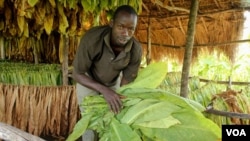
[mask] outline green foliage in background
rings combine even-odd
[[[212,80],[217,81],[229,81],[229,77],[232,81],[250,82],[250,67],[249,63],[250,55],[241,55],[236,57],[234,62],[230,61],[226,56],[222,54],[219,55],[215,54],[211,54],[213,55],[200,55],[197,60],[193,65],[192,63],[191,71],[191,75],[194,76],[198,76],[198,77]]]
[[[229,81],[230,78],[232,82],[233,81],[246,82],[250,82],[250,64],[249,66],[250,55],[246,53],[241,55],[237,55],[233,61],[231,60],[223,54],[219,54],[215,51],[214,53],[201,53],[196,60],[192,62],[190,69],[190,77],[197,77],[209,80],[218,81]],[[166,60],[166,61],[168,68],[168,73],[174,72],[181,72],[182,70],[182,65],[181,63],[174,60],[168,59],[170,60]]]

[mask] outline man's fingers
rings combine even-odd
[[[119,113],[120,109],[120,106],[119,102],[115,101],[114,103],[114,107],[113,108],[115,109],[113,109],[116,114]]]
[[[114,100],[110,105],[111,105],[111,110],[115,113],[117,113],[115,114],[119,113],[122,107],[122,102],[118,99]]]
[[[118,94],[113,93],[109,93],[105,95],[104,94],[105,99],[109,105],[110,110],[114,112],[115,114],[119,113],[121,109],[123,106],[121,99],[126,97]]]

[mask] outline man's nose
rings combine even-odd
[[[129,34],[128,29],[129,28],[124,27],[122,30],[122,35],[128,35]]]

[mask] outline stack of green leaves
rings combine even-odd
[[[82,118],[76,124],[72,132],[67,139],[67,141],[73,141],[80,137],[88,128],[94,130],[98,133],[100,141],[178,141],[182,140],[191,141],[216,141],[221,139],[221,132],[219,127],[211,120],[205,117],[202,113],[204,107],[192,100],[183,98],[175,94],[172,94],[156,88],[160,85],[165,78],[167,72],[166,64],[161,62],[150,64],[150,65],[140,71],[138,76],[134,82],[120,88],[118,92],[126,98],[123,99],[123,105],[124,107],[119,114],[115,114],[109,110],[109,108],[105,100],[102,95],[85,97],[82,103],[82,105],[85,110],[82,114]]]
[[[61,85],[62,83],[62,72],[59,65],[57,64],[36,64],[17,62],[9,62],[5,61],[7,62],[0,62],[0,83],[10,84],[21,85],[27,85],[46,86],[54,86]]]

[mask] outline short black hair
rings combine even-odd
[[[121,12],[126,12],[130,14],[132,14],[138,16],[137,13],[133,7],[129,5],[121,5],[123,6],[119,6],[115,11],[113,15],[113,20],[115,20],[116,19],[118,14]]]

